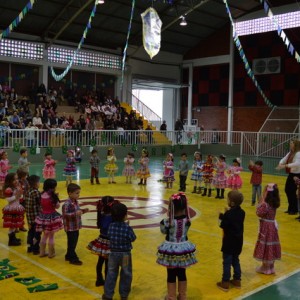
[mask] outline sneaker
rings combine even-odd
[[[225,292],[228,292],[229,290],[229,281],[220,281],[222,282],[218,282],[217,285],[218,288]]]
[[[79,260],[74,260],[76,261],[70,261],[70,264],[77,265],[82,265],[83,263],[83,262]]]
[[[112,300],[112,298],[107,297],[104,293],[102,296],[102,300]]]
[[[27,253],[32,253],[33,251],[31,247],[28,247],[27,249]]]
[[[241,289],[241,280],[240,280],[232,279],[234,280],[230,280],[230,282],[235,288],[240,289]]]
[[[101,279],[97,279],[95,285],[97,287],[102,286],[106,283],[105,282],[103,278],[99,278]]]

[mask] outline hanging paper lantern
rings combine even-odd
[[[19,152],[20,150],[20,143],[16,142],[13,144],[13,151],[15,152]]]
[[[62,153],[65,154],[66,154],[68,149],[67,150],[67,146],[62,146]]]
[[[154,8],[150,7],[145,12],[141,14],[143,25],[143,43],[145,51],[148,53],[151,59],[156,55],[157,55],[160,49],[161,37],[161,30],[162,22],[159,17],[159,16]]]
[[[96,141],[94,137],[92,140],[91,138],[90,145],[91,146],[93,147],[96,146]]]
[[[36,153],[36,146],[35,148],[34,146],[30,148],[30,153],[31,155],[35,155]]]
[[[132,151],[136,152],[137,150],[138,149],[136,144],[133,144],[132,147]]]
[[[46,153],[48,153],[52,155],[53,152],[53,148],[51,147],[47,147],[46,149]]]
[[[103,133],[101,135],[101,142],[105,143],[107,140],[106,135],[107,134]]]

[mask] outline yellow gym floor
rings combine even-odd
[[[222,232],[218,225],[218,212],[223,211],[227,201],[214,198],[216,193],[210,198],[191,193],[193,182],[188,179],[187,194],[190,206],[196,213],[189,234],[189,240],[196,244],[198,263],[187,270],[188,284],[188,300],[211,299],[236,299],[250,294],[254,291],[268,285],[273,282],[278,282],[296,272],[300,265],[300,246],[299,237],[300,223],[295,218],[284,213],[287,207],[287,202],[284,190],[285,177],[266,175],[262,176],[264,183],[275,182],[279,184],[281,195],[281,205],[277,213],[277,220],[279,224],[279,234],[283,252],[281,261],[275,263],[276,274],[270,276],[257,274],[254,269],[260,264],[253,259],[252,255],[258,232],[258,219],[255,214],[255,207],[251,206],[251,196],[250,173],[244,172],[242,176],[244,183],[242,190],[245,200],[242,206],[246,213],[243,251],[240,257],[242,270],[242,290],[232,288],[227,294],[216,287],[216,282],[220,280],[222,272],[221,246]],[[166,271],[163,267],[156,264],[156,248],[163,241],[164,237],[160,232],[158,225],[160,221],[165,215],[167,205],[166,201],[170,195],[178,190],[178,180],[176,180],[172,190],[165,189],[163,183],[159,182],[160,174],[152,174],[147,186],[139,186],[135,180],[133,184],[125,184],[125,177],[116,177],[117,184],[113,185],[107,183],[107,178],[101,178],[101,185],[91,185],[88,180],[77,181],[81,187],[81,202],[83,206],[88,207],[92,210],[83,217],[83,224],[88,227],[95,227],[96,223],[95,202],[99,197],[106,195],[116,196],[129,207],[129,214],[130,224],[135,227],[137,238],[133,245],[133,280],[130,300],[163,300],[166,293]],[[16,235],[22,239],[22,246],[16,247],[7,247],[7,229],[0,228],[0,260],[8,258],[12,266],[16,267],[20,277],[27,277],[34,276],[42,280],[40,283],[58,283],[59,289],[51,291],[29,294],[26,286],[16,282],[11,278],[0,281],[0,299],[66,299],[99,299],[103,293],[103,287],[95,287],[95,271],[97,260],[97,256],[90,253],[86,248],[89,242],[98,236],[98,228],[81,228],[77,252],[83,262],[83,266],[74,266],[64,261],[66,246],[66,236],[63,230],[57,233],[55,237],[56,257],[51,260],[47,257],[43,258],[26,253],[26,233],[21,232]],[[59,182],[58,189],[61,200],[66,199],[67,195],[64,182]],[[6,204],[6,199],[0,199],[1,210]],[[114,299],[120,299],[117,287]]]

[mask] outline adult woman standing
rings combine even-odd
[[[277,168],[280,169],[285,169],[288,175],[285,186],[285,192],[287,196],[288,202],[288,210],[285,212],[291,215],[294,215],[298,213],[297,200],[297,193],[296,195],[297,188],[296,184],[293,178],[296,177],[300,178],[300,141],[295,139],[290,141],[290,150],[285,157],[281,159]]]

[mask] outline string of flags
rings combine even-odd
[[[0,40],[3,38],[7,38],[8,36],[14,28],[16,28],[29,11],[31,10],[33,6],[36,1],[34,0],[30,0],[19,14],[5,30],[4,29],[2,33],[0,33]]]
[[[251,79],[254,84],[262,97],[265,103],[271,108],[275,107],[270,101],[266,95],[265,94],[257,80],[251,68],[240,41],[240,40],[237,33],[235,29],[235,25],[229,8],[227,0],[223,0],[224,3],[226,7],[226,10],[229,16],[233,30],[233,39],[236,46],[238,50],[240,56],[244,64],[247,74]]]
[[[280,26],[277,20],[268,4],[265,0],[260,0],[260,3],[263,4],[264,10],[268,17],[270,17],[273,22],[275,27],[276,27],[278,35],[283,41],[287,48],[289,53],[290,53],[292,57],[293,55],[299,64],[300,62],[300,57],[299,53],[295,50],[295,48],[291,42],[288,38],[284,31]]]
[[[83,44],[86,38],[88,32],[91,28],[92,21],[93,17],[95,17],[97,5],[98,5],[98,0],[95,0],[95,2],[92,10],[87,24],[82,36],[76,50],[74,52],[73,56],[68,64],[68,65],[64,71],[59,75],[56,74],[54,69],[51,65],[51,74],[53,78],[57,81],[59,81],[63,79],[69,71],[71,68],[77,55]]]
[[[127,52],[129,42],[129,38],[130,36],[132,23],[134,12],[135,4],[135,0],[132,0],[131,12],[129,25],[128,28],[126,41],[125,46],[123,51],[122,66],[121,84],[121,90],[123,89],[124,77],[125,68],[125,64]]]

